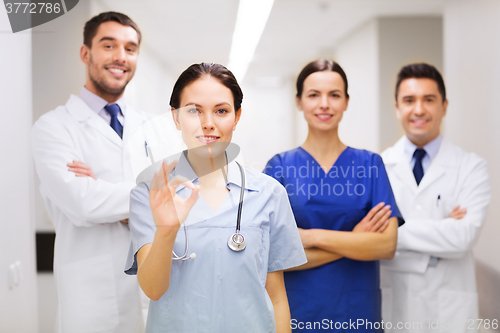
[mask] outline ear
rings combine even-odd
[[[300,99],[297,95],[295,98],[296,106],[299,111],[303,111],[303,108],[301,98]]]
[[[180,131],[181,129],[181,125],[179,119],[179,109],[176,109],[172,107],[171,109],[172,117],[176,127],[176,129]]]
[[[236,126],[240,119],[242,111],[241,107],[236,113],[235,120],[233,128],[233,132],[236,128]]]
[[[445,100],[443,103],[443,117],[446,115],[448,103],[448,100]]]
[[[346,100],[346,107],[344,111],[346,111],[348,109],[348,105],[350,100],[350,97],[347,97]]]
[[[80,57],[83,63],[88,66],[89,62],[89,56],[90,50],[85,44],[81,46],[80,51]]]
[[[400,111],[398,106],[398,102],[396,101],[394,105],[396,113],[396,116],[398,120],[401,120],[401,116]]]

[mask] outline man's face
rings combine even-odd
[[[404,129],[409,140],[419,147],[423,147],[438,136],[440,132],[440,128],[443,117],[445,116],[448,102],[443,100],[438,88],[437,84],[434,80],[426,78],[411,78],[402,81],[399,87],[396,105],[397,117],[401,122]]]
[[[139,45],[137,32],[131,27],[122,25],[116,22],[110,21],[101,24],[92,40],[91,49],[84,45],[81,47],[81,56],[82,60],[88,67],[86,88],[109,101],[116,100],[121,97],[127,84],[131,80],[134,75],[138,57]]]

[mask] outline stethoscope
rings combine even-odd
[[[229,237],[227,243],[228,247],[232,250],[236,252],[243,251],[246,247],[246,241],[244,237],[240,232],[240,226],[242,209],[244,196],[245,184],[245,174],[243,168],[239,163],[235,161],[238,166],[240,170],[242,183],[241,184],[240,198],[237,217],[236,232]],[[173,250],[172,253],[173,255],[172,260],[182,260],[182,261],[196,258],[196,253],[191,253],[188,257],[189,247],[189,243],[187,229],[186,224],[184,221],[185,241],[186,245],[184,254],[182,256],[178,256]]]

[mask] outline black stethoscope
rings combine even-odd
[[[229,237],[227,243],[228,247],[232,250],[236,252],[243,251],[246,247],[246,241],[244,237],[240,232],[240,226],[242,209],[244,196],[245,184],[245,174],[242,166],[236,161],[235,161],[238,166],[240,170],[242,183],[241,184],[240,198],[237,217],[236,232]],[[178,256],[173,250],[172,253],[173,255],[172,260],[181,260],[183,261],[196,258],[196,253],[191,253],[188,257],[189,245],[186,223],[184,222],[185,239],[186,243],[184,255]]]

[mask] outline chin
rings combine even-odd
[[[188,148],[189,152],[193,153],[203,158],[215,158],[225,152],[225,151],[229,144],[229,142],[215,142],[208,145],[203,145],[195,147],[192,147]]]

